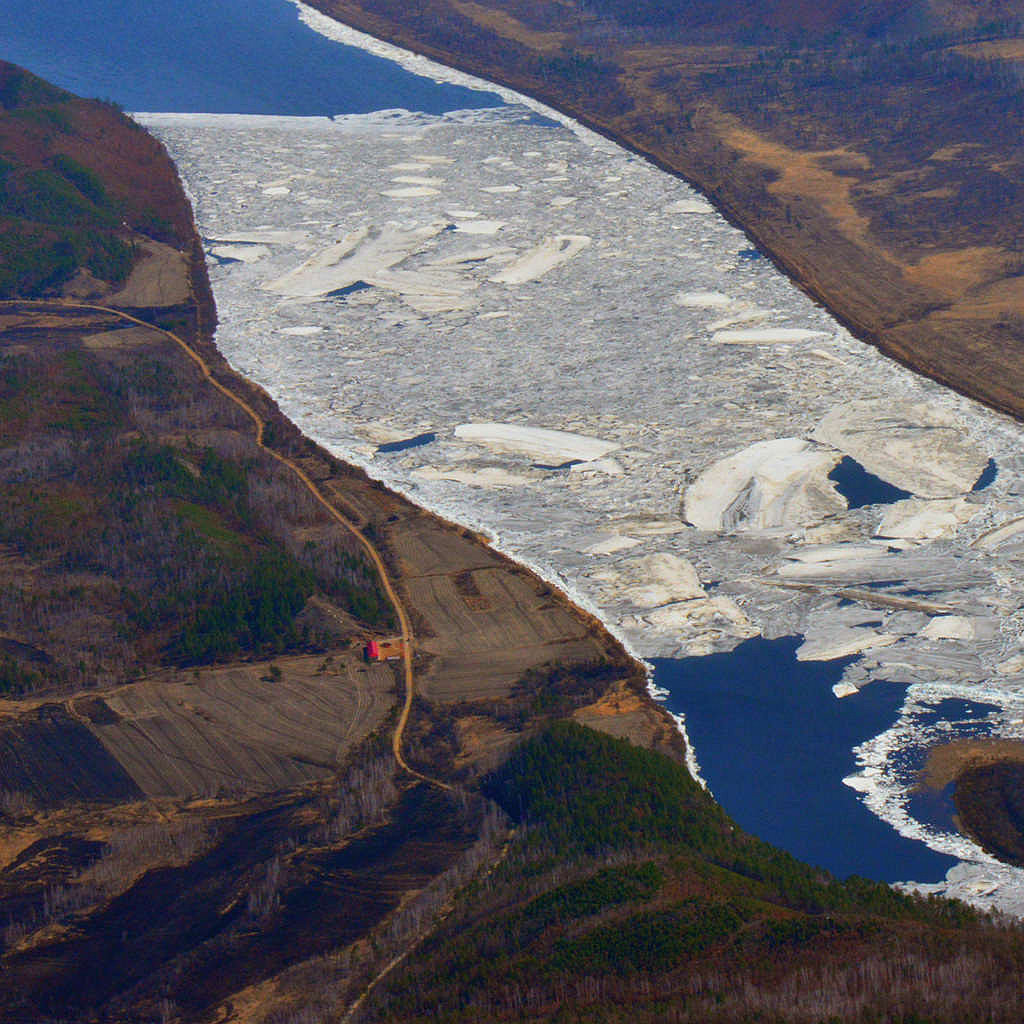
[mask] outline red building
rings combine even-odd
[[[403,658],[405,649],[404,641],[400,638],[372,640],[367,643],[364,649],[364,657],[366,661],[379,662]]]

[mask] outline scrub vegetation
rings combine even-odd
[[[314,593],[349,610],[370,627],[388,628],[392,614],[373,569],[357,549],[289,480],[287,472],[254,446],[251,425],[205,384],[165,337],[136,328],[82,334],[81,329],[39,331],[9,332],[9,344],[0,350],[0,533],[4,630],[18,638],[29,657],[7,651],[0,683],[7,692],[29,693],[40,690],[117,683],[164,664],[194,665],[301,650],[327,650],[336,632],[300,615]],[[46,671],[30,655],[45,651]]]

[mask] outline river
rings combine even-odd
[[[14,32],[4,55],[78,92],[110,97],[130,109],[169,112],[142,118],[168,145],[193,196],[220,315],[218,344],[236,367],[265,386],[305,432],[427,507],[488,531],[504,550],[542,572],[607,621],[635,653],[652,660],[667,707],[685,717],[708,786],[743,826],[836,873],[935,883],[960,859],[958,896],[996,884],[1012,909],[1021,891],[1017,874],[992,864],[940,816],[913,815],[915,752],[939,735],[1020,734],[1023,673],[1015,665],[1015,566],[991,532],[1023,512],[1019,427],[884,361],[802,295],[686,185],[557,116],[374,43],[303,10],[305,21],[355,47],[313,33],[285,0],[216,4],[78,2],[49,13],[21,0],[3,2]],[[303,267],[340,240],[348,247],[326,286],[314,285]],[[989,701],[980,717],[954,721],[934,712],[950,699]]]

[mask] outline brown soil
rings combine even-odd
[[[88,726],[147,796],[188,798],[227,792],[274,792],[323,777],[383,722],[395,699],[395,678],[387,665],[365,665],[356,653],[336,653],[326,671],[322,654],[287,656],[275,660],[204,669],[195,673],[169,672],[103,694],[103,698],[74,699],[68,703],[88,720]],[[278,680],[269,676],[273,665],[281,672]]]
[[[968,770],[999,763],[1024,763],[1024,741],[980,738],[956,740],[933,748],[929,751],[925,767],[920,775],[920,784],[927,789],[938,791],[955,782]]]
[[[636,744],[658,750],[671,756],[678,756],[678,730],[674,722],[667,720],[661,711],[647,696],[638,694],[634,688],[619,684],[598,701],[574,712],[572,718],[581,724],[621,739],[626,739]]]
[[[178,306],[190,300],[188,268],[188,260],[185,254],[169,245],[142,238],[138,243],[143,254],[134,267],[124,286],[105,300],[105,304],[120,308],[144,308]]]

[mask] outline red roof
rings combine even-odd
[[[367,653],[369,657],[376,658],[380,656],[380,650],[378,642],[372,639],[367,645]]]

